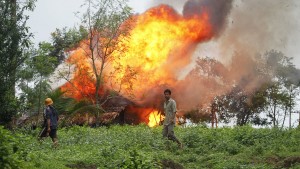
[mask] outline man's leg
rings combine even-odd
[[[50,133],[50,136],[53,142],[53,146],[56,148],[58,145],[57,132],[57,130],[56,129],[52,129]]]
[[[182,148],[183,145],[182,144],[176,137],[174,133],[174,127],[175,125],[174,124],[170,124],[168,127],[168,132],[167,136],[168,134],[168,139],[172,140],[177,143],[180,148]]]
[[[163,137],[166,137],[167,139],[168,133],[168,126],[163,125],[163,129],[162,133]]]
[[[166,139],[165,142],[164,142],[167,149],[170,149],[170,144],[168,136],[168,126],[164,125],[163,124],[163,128],[162,135],[164,136],[162,137]]]
[[[58,139],[57,138],[53,138],[52,140],[53,142],[53,146],[56,148],[58,145]]]

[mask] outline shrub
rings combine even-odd
[[[19,145],[18,140],[7,130],[5,130],[1,125],[0,128],[0,166],[4,168],[20,168],[21,160],[19,159],[18,152],[20,148]]]

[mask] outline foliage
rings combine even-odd
[[[25,164],[25,158],[27,155],[27,150],[29,149],[25,148],[29,145],[25,145],[25,142],[29,144],[30,138],[20,134],[14,134],[9,131],[4,129],[3,126],[0,126],[0,164],[1,168],[8,169],[13,169],[27,167],[31,166],[29,164]]]
[[[48,78],[54,70],[56,66],[57,61],[56,57],[50,56],[51,51],[53,48],[50,43],[42,42],[37,50],[32,50],[29,57],[25,61],[19,71],[19,75],[21,78],[19,85],[19,88],[23,91],[20,95],[20,99],[24,104],[24,108],[22,113],[25,113],[29,115],[35,114],[36,111],[39,116],[41,111],[44,99],[46,98],[46,94],[51,91],[51,87],[50,87]]]
[[[81,127],[76,126],[69,128],[63,128],[58,130],[59,142],[60,146],[56,149],[52,148],[50,138],[41,143],[36,142],[37,131],[18,130],[17,133],[22,134],[24,138],[23,142],[20,146],[25,154],[16,154],[17,157],[21,156],[23,164],[35,168],[118,168],[171,168],[176,165],[179,168],[237,168],[262,169],[283,168],[287,166],[294,168],[300,167],[300,150],[299,146],[300,129],[285,130],[273,129],[255,129],[248,126],[241,127],[213,129],[200,127],[175,127],[175,132],[177,136],[184,144],[184,149],[178,149],[176,143],[163,139],[161,135],[162,127],[150,128],[144,124],[139,126],[116,126],[95,128]]]
[[[26,25],[27,18],[29,17],[23,14],[25,10],[32,10],[34,6],[34,0],[30,0],[20,4],[15,1],[6,1],[0,1],[0,61],[0,103],[0,124],[8,124],[12,119],[12,117],[16,115],[18,107],[16,103],[17,101],[15,97],[15,85],[18,77],[16,75],[18,67],[25,61],[26,55],[24,54],[30,45],[30,38],[33,34],[29,33],[29,29]]]
[[[58,61],[58,63],[62,63],[66,58],[66,52],[74,48],[75,47],[77,47],[81,40],[87,38],[88,33],[86,29],[82,26],[81,26],[77,29],[78,28],[73,28],[67,29],[66,27],[62,29],[57,29],[53,32],[51,33],[52,41],[52,45],[53,49],[51,51],[50,55],[56,57]]]
[[[233,117],[236,117],[236,124],[241,126],[245,125],[249,123],[259,124],[263,124],[262,119],[255,121],[256,116],[257,117],[263,111],[266,104],[266,99],[263,90],[259,90],[252,92],[247,92],[240,86],[235,86],[237,87],[233,87],[231,91],[225,95],[220,96],[215,98],[215,102],[219,107],[219,109],[223,110],[219,112],[220,117],[220,120],[227,121]]]

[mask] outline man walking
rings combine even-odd
[[[164,92],[165,98],[164,107],[165,119],[163,125],[163,137],[167,137],[170,140],[174,141],[178,144],[179,148],[182,148],[183,145],[182,144],[176,137],[174,133],[174,127],[176,123],[176,113],[177,111],[176,106],[176,102],[171,97],[171,90],[167,89]]]
[[[57,147],[58,142],[57,135],[58,116],[58,114],[54,107],[52,106],[53,104],[53,102],[51,98],[47,98],[46,100],[45,98],[45,107],[46,105],[44,112],[43,117],[44,115],[44,120],[43,129],[39,135],[39,138],[42,139],[42,138],[50,136],[53,142],[53,146],[56,147]]]

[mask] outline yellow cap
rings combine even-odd
[[[47,98],[46,100],[45,98],[45,105],[47,106],[53,104],[53,102],[51,98]]]

